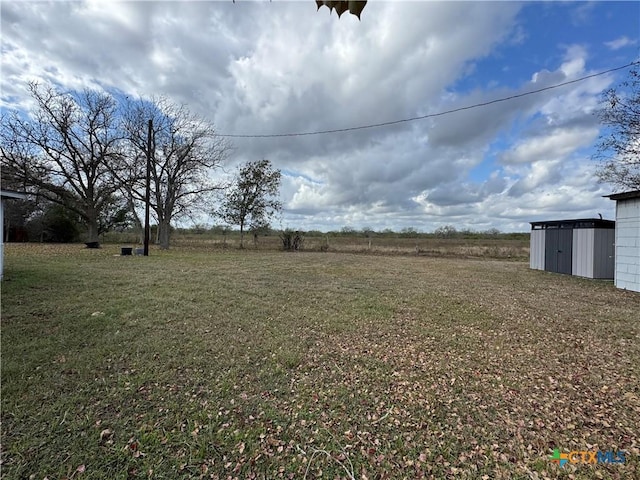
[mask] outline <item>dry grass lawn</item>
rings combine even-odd
[[[424,257],[222,250],[188,247],[162,252],[153,249],[149,258],[117,256],[118,245],[94,251],[72,246],[7,245],[2,296],[2,479],[288,478],[430,478],[507,479],[580,478],[640,479],[640,294],[615,289],[612,283],[532,271],[525,262]],[[566,454],[572,451],[625,451],[626,463],[554,465],[549,458],[555,448]]]

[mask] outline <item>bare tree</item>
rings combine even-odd
[[[597,171],[599,179],[622,189],[635,190],[640,190],[640,68],[637,64],[629,71],[629,78],[617,87],[608,90],[604,93],[601,107],[597,114],[606,130],[600,137],[595,158],[601,162]]]
[[[229,142],[217,136],[213,126],[203,119],[193,114],[184,106],[177,105],[165,98],[127,100],[124,116],[124,128],[132,149],[129,155],[122,180],[130,201],[144,202],[148,120],[152,120],[152,134],[151,197],[150,206],[158,221],[158,240],[161,248],[169,248],[171,221],[192,214],[196,209],[204,207],[210,194],[221,187],[211,179],[211,170],[221,166],[230,149]]]
[[[281,203],[277,198],[279,191],[281,176],[280,171],[272,168],[270,160],[264,160],[249,162],[240,167],[222,202],[220,209],[215,214],[231,225],[239,225],[241,237],[239,248],[243,248],[244,233],[247,226],[252,229],[263,228],[268,225],[270,217],[282,209]]]
[[[0,130],[0,150],[2,167],[10,169],[15,177],[38,190],[39,194],[51,201],[60,204],[80,216],[88,228],[87,241],[97,243],[100,231],[100,215],[113,202],[118,186],[111,173],[110,162],[120,162],[122,155],[122,148],[116,102],[110,95],[92,90],[85,90],[77,94],[57,92],[53,87],[30,83],[29,90],[35,102],[34,110],[27,116],[14,112],[4,116]]]

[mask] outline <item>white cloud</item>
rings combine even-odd
[[[637,39],[633,40],[626,36],[622,36],[618,38],[611,41],[605,42],[605,46],[614,51],[629,46],[633,46],[638,43]]]
[[[586,57],[587,56],[586,49],[580,45],[572,45],[567,48],[567,51],[565,57],[565,62],[561,65],[560,70],[569,78],[575,78],[585,71]]]
[[[552,185],[556,184],[560,181],[561,165],[559,160],[543,160],[533,162],[530,166],[527,174],[521,176],[511,187],[508,192],[508,195],[514,197],[521,197],[525,194],[533,191],[539,187],[545,185]]]
[[[575,151],[583,147],[588,146],[597,138],[598,132],[598,128],[558,128],[552,130],[545,135],[534,136],[521,140],[511,149],[504,152],[501,156],[502,163],[507,164],[531,164],[538,161],[556,161],[566,157]]]
[[[484,74],[481,61],[492,58],[500,48],[524,48],[537,37],[518,18],[527,7],[517,2],[368,2],[361,21],[347,14],[339,20],[311,2],[90,2],[1,2],[2,32],[1,106],[25,108],[25,82],[36,79],[55,82],[68,90],[90,86],[117,89],[131,95],[165,95],[213,121],[220,133],[267,134],[336,129],[426,115],[528,92],[590,74],[588,43],[579,39],[565,47],[560,64],[527,64],[514,57],[504,62],[509,72],[518,67],[531,80],[520,83],[505,75],[489,89],[461,91],[455,82]],[[282,198],[285,205],[284,222],[304,228],[333,228],[345,225],[400,228],[409,225],[428,230],[454,216],[460,224],[521,229],[528,217],[553,211],[580,212],[578,202],[586,206],[599,205],[588,158],[582,153],[599,134],[594,113],[601,90],[611,84],[613,76],[602,76],[562,88],[436,118],[391,126],[324,135],[265,139],[238,139],[229,167],[244,161],[267,158],[284,171]],[[588,21],[594,7],[577,8],[580,21]],[[627,37],[623,36],[607,45],[613,49]],[[494,82],[501,72],[491,72],[488,78]],[[572,176],[579,171],[583,184]]]

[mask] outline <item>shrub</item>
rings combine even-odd
[[[303,232],[286,229],[279,234],[283,244],[283,250],[288,251],[294,251],[301,250],[303,245]]]

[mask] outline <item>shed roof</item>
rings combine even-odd
[[[555,220],[531,222],[532,230],[538,229],[555,228],[564,228],[568,229],[575,228],[594,228],[615,229],[615,221],[598,218],[587,218],[585,219],[577,219]]]
[[[619,200],[626,200],[631,199],[640,198],[640,190],[635,190],[637,191],[631,191],[613,194],[607,195],[605,197],[618,201]]]
[[[0,197],[4,199],[4,198],[19,199],[25,199],[27,198],[27,194],[23,192],[19,192],[10,190],[0,190]]]

